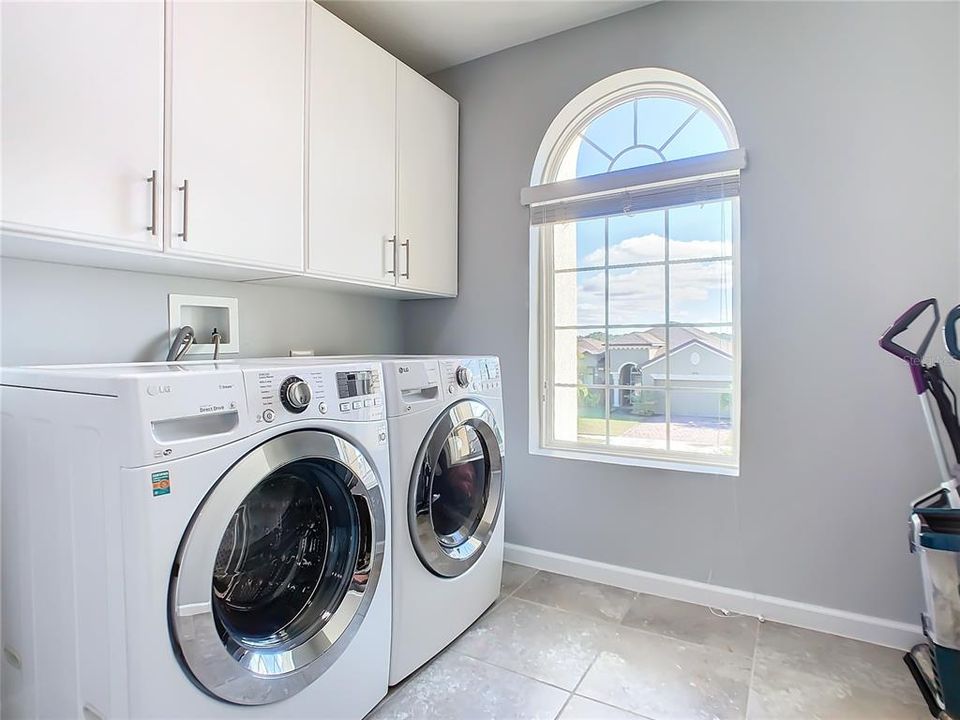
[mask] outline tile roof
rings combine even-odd
[[[670,332],[670,346],[676,348],[693,340],[697,340],[707,346],[727,354],[732,354],[732,340],[725,334],[708,332],[699,328],[683,327],[671,327]],[[662,354],[667,329],[661,327],[646,330],[634,331],[620,335],[612,335],[610,339],[610,348],[635,347],[648,347],[652,349],[651,358]],[[578,352],[586,354],[596,355],[605,352],[605,344],[601,339],[582,337],[578,339]]]

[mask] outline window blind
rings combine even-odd
[[[521,191],[521,202],[529,206],[532,226],[641,212],[663,207],[700,203],[739,196],[740,170],[746,166],[745,152],[742,148],[718,153],[530,187]]]

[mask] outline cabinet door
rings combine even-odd
[[[0,6],[2,33],[2,99],[0,152],[2,156],[2,225],[5,230],[154,249],[160,249],[159,209],[162,162],[164,8],[161,0],[138,2],[3,2]]]
[[[396,184],[396,59],[314,2],[310,2],[308,131],[308,243],[307,272],[391,285],[395,284]]]
[[[398,62],[398,177],[399,189],[398,236],[400,243],[398,276],[400,285],[414,289],[451,295],[457,293],[458,191],[458,103],[430,82],[402,64]]]
[[[303,261],[304,93],[306,17],[304,0],[233,2],[174,0],[171,10],[171,213],[170,246],[172,252],[284,269],[301,269]]]

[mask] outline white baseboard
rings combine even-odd
[[[614,565],[510,543],[505,543],[504,560],[527,566],[635,591],[756,616],[769,620],[905,650],[924,640],[920,626],[766,595]]]

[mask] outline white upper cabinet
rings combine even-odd
[[[234,279],[271,279],[313,284],[348,283],[403,298],[457,294],[458,102],[311,0],[173,0],[26,2],[0,0],[1,103],[0,108],[0,255],[142,271]]]
[[[398,153],[398,273],[400,285],[411,289],[456,296],[457,286],[459,105],[455,100],[402,63],[398,63],[397,87]]]
[[[0,152],[2,156],[2,227],[5,232],[160,250],[160,186],[162,182],[164,7],[161,0],[138,2],[3,2],[0,6],[2,17],[2,99]]]
[[[307,192],[308,216],[307,272],[379,284],[395,284],[396,186],[396,59],[313,1],[309,5]]]
[[[170,76],[171,99],[170,112],[171,175],[170,182],[170,250],[174,253],[283,269],[301,270],[303,263],[304,104],[306,6],[302,0],[275,0],[268,2],[212,2],[176,0],[172,4]]]

